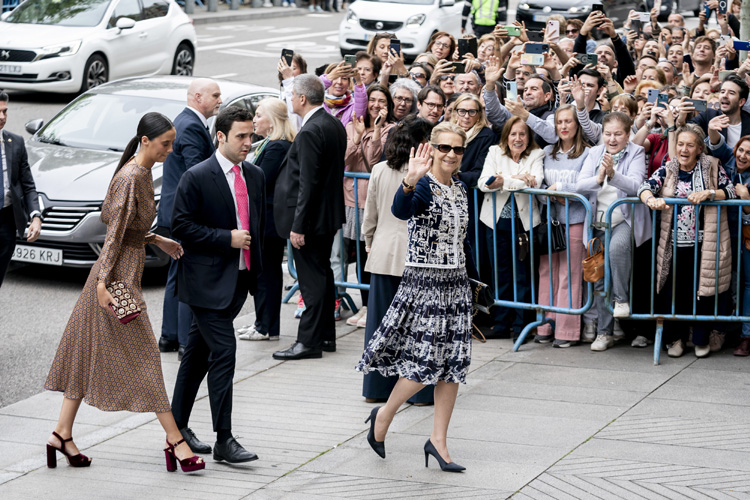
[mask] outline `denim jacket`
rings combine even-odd
[[[441,185],[430,172],[418,181],[414,191],[407,193],[399,186],[393,201],[392,212],[394,216],[407,222],[409,245],[406,254],[406,266],[442,268],[459,268],[466,267],[470,276],[476,276],[470,248],[467,237],[467,227],[469,222],[467,190],[463,182],[454,178],[452,187]]]

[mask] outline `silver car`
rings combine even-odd
[[[156,111],[173,119],[186,107],[186,92],[192,77],[164,76],[127,79],[101,85],[83,94],[64,108],[45,126],[40,119],[26,123],[26,130],[33,135],[26,143],[29,160],[39,196],[40,207],[44,218],[40,237],[34,244],[19,239],[13,259],[18,261],[72,267],[91,267],[97,259],[106,233],[106,227],[100,220],[101,206],[116,166],[127,143],[134,136],[138,121],[147,112]],[[253,111],[263,98],[280,96],[277,89],[228,80],[216,80],[222,92],[223,106],[240,106]],[[146,266],[160,266],[168,263],[168,256],[151,244],[147,249]],[[157,164],[152,168],[157,204],[160,197],[163,165]]]

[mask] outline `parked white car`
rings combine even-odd
[[[446,31],[457,37],[460,37],[460,25],[463,0],[358,0],[350,5],[339,29],[339,44],[343,55],[366,49],[368,43],[378,31],[394,33],[401,43],[402,52],[406,58],[412,59],[424,51],[433,33],[440,31]]]
[[[11,12],[3,14],[0,23],[0,88],[19,90],[51,92],[83,92],[108,81],[125,77],[162,74],[192,75],[195,61],[196,34],[191,20],[173,0],[27,0]]]

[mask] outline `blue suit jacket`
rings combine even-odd
[[[157,219],[157,225],[162,227],[171,228],[171,223],[175,192],[182,176],[188,169],[206,160],[212,156],[215,150],[210,135],[195,112],[186,107],[175,119],[176,138],[173,144],[173,152],[169,154],[164,163],[161,194]]]
[[[177,281],[177,294],[180,301],[189,305],[218,310],[227,308],[231,302],[238,279],[240,250],[231,247],[231,230],[237,229],[236,208],[226,177],[215,155],[187,171],[180,181],[175,198],[172,223],[172,233],[181,243],[185,252],[178,262]],[[248,162],[242,162],[242,167],[248,193],[251,242],[250,292],[254,294],[257,287],[257,277],[262,269],[261,253],[265,234],[265,176],[260,168]]]

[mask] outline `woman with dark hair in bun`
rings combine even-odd
[[[177,459],[185,472],[203,469],[206,464],[189,449],[175,423],[164,384],[159,351],[146,310],[141,289],[146,244],[155,244],[174,259],[180,258],[184,251],[179,243],[149,232],[156,214],[152,168],[155,163],[164,161],[171,151],[176,132],[171,121],[161,114],[152,112],[142,116],[135,136],[128,144],[115,171],[102,207],[101,220],[108,226],[98,261],[93,266],[64,332],[45,384],[45,389],[65,393],[58,422],[47,443],[47,463],[50,468],[56,467],[56,451],[61,451],[72,467],[88,467],[92,460],[81,453],[73,442],[72,429],[76,415],[82,401],[105,411],[155,412],[166,433],[167,447],[165,451],[167,470],[175,471]],[[127,294],[131,294],[133,303],[143,311],[137,317],[124,324],[119,321],[112,306],[120,305],[106,288],[113,282],[123,282]]]

